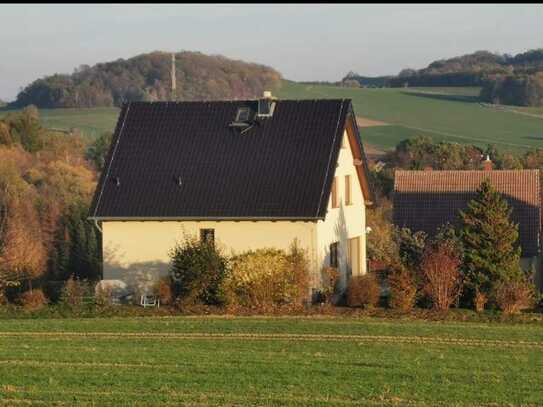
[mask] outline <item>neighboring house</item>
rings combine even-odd
[[[89,215],[103,230],[103,279],[121,279],[133,287],[145,290],[169,269],[168,251],[186,234],[212,240],[229,254],[265,247],[286,249],[296,238],[310,259],[312,288],[318,288],[321,282],[321,269],[325,266],[337,266],[342,274],[342,289],[349,275],[364,274],[366,266],[365,206],[372,203],[366,160],[350,100],[275,100],[267,93],[261,100],[202,102],[134,102],[123,106]]]
[[[541,200],[539,170],[492,170],[491,160],[484,161],[485,169],[480,171],[395,171],[393,222],[400,227],[407,227],[414,231],[423,231],[431,236],[435,234],[438,227],[448,222],[459,225],[459,210],[466,210],[469,201],[475,197],[477,190],[484,179],[488,179],[507,201],[512,208],[511,219],[519,225],[519,241],[522,251],[521,267],[531,272],[539,288],[543,287],[540,268]]]

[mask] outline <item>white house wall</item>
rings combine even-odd
[[[316,226],[314,222],[268,221],[202,221],[198,222],[184,221],[108,221],[103,223],[103,276],[104,280],[117,279],[124,281],[134,289],[142,291],[150,289],[157,280],[168,273],[169,261],[168,251],[186,235],[199,238],[200,229],[215,229],[215,244],[224,250],[226,254],[238,253],[252,249],[270,247],[287,250],[295,238],[300,246],[305,249],[311,262],[311,269],[316,270],[316,239],[315,232]]]
[[[317,258],[321,267],[330,266],[330,243],[339,242],[339,251],[338,261],[341,274],[340,289],[345,288],[350,268],[347,263],[347,246],[350,239],[359,237],[360,245],[358,256],[359,269],[352,274],[365,274],[366,268],[365,208],[364,197],[357,176],[356,168],[353,161],[353,155],[345,131],[344,136],[344,148],[340,149],[335,175],[339,208],[332,208],[332,197],[330,197],[326,219],[317,223]],[[351,181],[351,205],[345,205],[345,175],[350,175]]]

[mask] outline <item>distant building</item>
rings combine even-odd
[[[460,220],[458,211],[467,209],[468,202],[476,196],[476,192],[484,179],[489,179],[492,184],[503,196],[512,208],[511,219],[519,225],[519,241],[522,251],[521,267],[532,273],[539,288],[543,288],[543,280],[541,274],[540,245],[541,227],[541,203],[539,170],[492,170],[492,163],[488,160],[483,163],[485,169],[480,171],[395,171],[393,222],[400,227],[407,227],[414,231],[424,231],[432,237],[440,226],[448,222],[458,225]]]
[[[105,167],[94,196],[90,217],[101,224],[103,232],[103,279],[121,279],[134,288],[145,291],[161,276],[167,273],[169,266],[168,252],[185,233],[215,242],[230,252],[269,247],[287,249],[295,238],[307,252],[311,263],[312,288],[320,287],[320,270],[325,266],[338,266],[344,287],[350,275],[364,274],[366,270],[365,206],[372,203],[365,155],[350,100],[275,100],[267,93],[262,99],[245,101],[128,103],[122,108]]]

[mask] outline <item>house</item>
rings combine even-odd
[[[339,268],[343,289],[349,276],[366,273],[365,206],[372,203],[365,156],[355,119],[351,100],[277,100],[267,93],[260,99],[241,101],[128,103],[122,107],[104,170],[97,186],[89,217],[99,225],[103,234],[103,278],[123,281],[133,288],[145,291],[160,277],[168,273],[169,263],[168,251],[186,234],[213,241],[230,254],[268,246],[286,250],[295,239],[307,253],[311,264],[311,285],[315,290],[320,284],[322,267],[331,265]]]
[[[519,227],[519,242],[522,252],[521,267],[532,274],[539,289],[543,288],[543,282],[541,274],[540,247],[541,223],[541,202],[539,170],[492,170],[492,162],[487,159],[483,164],[485,170],[459,171],[395,171],[393,207],[393,223],[400,227],[407,227],[414,231],[423,231],[431,236],[435,234],[438,227],[448,222],[459,225],[459,210],[466,210],[469,201],[475,197],[477,190],[484,179],[488,179],[507,201],[512,208],[511,218]]]

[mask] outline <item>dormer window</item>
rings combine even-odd
[[[275,106],[275,101],[271,99],[260,99],[258,102],[258,116],[261,117],[272,117]]]
[[[272,96],[270,91],[265,91],[262,98],[258,100],[258,108],[257,117],[270,117],[273,115],[276,103],[276,100]]]

